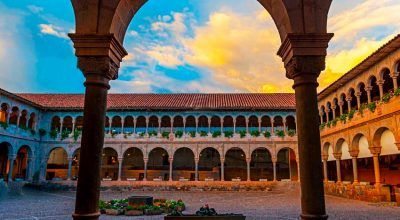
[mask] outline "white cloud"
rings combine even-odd
[[[63,28],[50,24],[41,24],[39,25],[40,29],[40,32],[43,34],[47,35],[51,35],[59,38],[68,39],[67,33],[65,32]]]
[[[27,6],[29,10],[33,13],[37,14],[43,12],[44,10],[43,8],[35,5],[29,5]]]

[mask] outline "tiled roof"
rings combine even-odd
[[[339,88],[356,77],[360,74],[367,70],[391,53],[396,50],[400,48],[400,34],[399,34],[382,46],[369,56],[356,66],[346,73],[344,75],[320,92],[318,96],[318,100],[322,100],[330,94],[334,92]]]
[[[156,110],[207,110],[263,110],[274,109],[276,110],[295,109],[295,99],[294,94],[284,93],[273,93],[269,94],[253,93],[242,94],[228,93],[222,94],[109,94],[108,99],[108,109],[115,109]],[[23,94],[16,94],[16,95],[45,108],[54,109],[82,109],[84,104],[84,94]]]

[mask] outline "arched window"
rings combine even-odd
[[[394,86],[392,77],[390,75],[390,70],[387,68],[386,68],[381,71],[381,76],[383,80],[383,93],[385,94],[390,93],[394,91]]]
[[[2,103],[1,105],[0,114],[0,122],[4,122],[7,123],[8,113],[9,108],[7,104],[6,103]]]
[[[380,96],[379,87],[377,83],[377,80],[375,76],[371,76],[369,80],[369,84],[371,88],[371,101],[378,101],[380,100]]]
[[[351,98],[350,104],[351,110],[357,110],[358,108],[357,97],[356,97],[354,88],[350,88],[348,94],[349,98],[350,96]]]
[[[328,121],[334,120],[333,119],[333,114],[332,105],[329,101],[327,104],[327,109],[328,113],[327,118],[328,116]]]
[[[24,129],[28,128],[27,127],[28,114],[27,110],[23,110],[21,113],[19,120],[19,127]]]
[[[159,125],[159,121],[158,117],[153,115],[153,117],[152,115],[149,119],[148,131],[151,132],[158,132]]]
[[[160,131],[165,132],[169,132],[171,129],[171,118],[168,116],[163,116],[161,119],[161,128],[162,130]]]
[[[357,87],[358,87],[358,89],[360,97],[360,104],[363,105],[368,104],[368,100],[367,93],[365,89],[365,85],[362,81],[361,83],[359,83]]]
[[[205,116],[200,116],[198,119],[198,123],[199,131],[208,132],[208,118]]]
[[[36,121],[36,117],[35,113],[31,113],[29,119],[28,124],[28,128],[33,130],[35,129]]]
[[[321,106],[320,113],[322,116],[322,123],[325,123],[327,120],[327,118],[325,106]]]
[[[333,101],[333,105],[332,107],[334,111],[335,117],[340,117],[340,111],[339,102],[337,98],[334,98]]]
[[[174,131],[182,131],[184,126],[183,117],[181,116],[175,116],[173,120],[173,127]]]
[[[112,118],[111,127],[113,133],[117,133],[118,134],[122,132],[122,120],[120,116],[115,116]]]
[[[271,126],[272,128],[271,122],[271,118],[268,116],[262,116],[261,121],[261,129],[262,131],[266,131],[271,132]]]
[[[9,124],[13,125],[17,125],[19,114],[19,108],[15,106],[12,109],[9,120]]]
[[[293,134],[293,130],[295,134],[296,132],[296,126],[295,117],[293,116],[287,116],[286,119],[286,127],[289,132],[290,130],[289,134],[290,136],[292,132]]]
[[[137,118],[136,125],[136,133],[145,133],[146,129],[146,118],[144,116],[140,116]]]
[[[75,123],[75,130],[77,130],[82,131],[83,127],[83,116],[78,116],[77,118],[76,116]]]
[[[63,131],[65,131],[71,133],[73,128],[73,121],[71,116],[66,116],[63,120]]]
[[[343,105],[342,106],[342,110],[343,114],[347,114],[349,111],[346,99],[346,96],[343,92],[340,96],[340,99],[339,104]]]
[[[196,120],[194,116],[188,116],[186,119],[186,132],[192,132],[196,131]]]
[[[134,118],[131,116],[127,116],[124,121],[124,132],[127,133],[133,133],[134,131]]]
[[[51,126],[51,130],[60,131],[61,124],[61,120],[60,117],[56,116],[55,115],[52,119]]]
[[[249,131],[258,131],[259,127],[259,125],[258,118],[255,116],[251,116],[250,118],[249,116],[248,128],[249,126]]]
[[[223,122],[223,131],[233,131],[234,124],[233,119],[233,117],[229,116],[225,116]],[[236,130],[238,130],[238,119],[237,117],[236,122]],[[241,127],[242,125],[243,124],[239,124]],[[245,127],[245,122],[244,125]]]
[[[221,119],[217,116],[213,116],[211,119],[211,132],[218,131],[222,130],[221,129]]]

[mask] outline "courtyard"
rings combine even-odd
[[[297,219],[300,211],[300,195],[298,187],[294,186],[281,186],[271,191],[257,192],[230,192],[212,191],[208,192],[166,191],[133,191],[129,192],[119,191],[105,191],[101,192],[101,199],[107,200],[112,199],[124,198],[131,195],[150,195],[156,198],[177,199],[182,199],[187,205],[186,213],[193,213],[200,207],[205,204],[215,208],[220,213],[241,213],[247,216],[247,219]],[[6,220],[7,219],[70,219],[74,208],[75,196],[75,192],[47,192],[25,189],[23,196],[11,196],[0,200],[0,219]],[[330,219],[398,219],[400,215],[400,208],[392,206],[390,203],[370,203],[342,198],[326,195],[327,211]],[[114,217],[101,215],[101,219],[163,219],[163,216],[143,217]]]

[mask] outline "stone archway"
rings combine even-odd
[[[46,178],[48,180],[60,180],[67,179],[68,165],[68,155],[65,149],[61,147],[58,147],[54,148],[50,151],[47,163]]]
[[[112,1],[90,0],[71,0],[75,13],[76,33],[69,35],[74,43],[75,51],[78,58],[78,66],[82,71],[86,79],[85,85],[86,89],[84,109],[85,113],[81,153],[82,159],[80,165],[81,170],[77,188],[76,203],[74,219],[97,219],[99,215],[98,204],[100,184],[98,180],[100,176],[100,165],[102,148],[104,144],[104,129],[106,110],[107,91],[110,87],[109,81],[118,78],[118,70],[123,57],[128,54],[123,47],[123,42],[128,26],[136,12],[145,4],[146,0],[116,0]],[[294,80],[294,87],[296,95],[299,155],[300,159],[302,212],[302,219],[317,218],[326,219],[322,173],[320,140],[317,101],[317,79],[320,73],[325,67],[325,59],[328,43],[334,34],[327,34],[327,17],[332,0],[295,0],[291,1],[273,0],[257,0],[269,12],[275,23],[281,39],[282,44],[278,52],[284,63],[287,77]],[[87,191],[93,192],[88,196]]]
[[[251,160],[250,164],[251,168],[251,173],[250,177],[252,181],[268,180],[269,181],[273,180],[273,166],[271,154],[267,148],[257,148],[252,152],[251,156]]]
[[[30,157],[32,157],[32,152],[30,147],[26,145],[20,147],[18,151],[16,156],[15,163],[13,171],[13,179],[21,179],[25,180],[29,179],[30,175],[29,171],[31,164]]]
[[[2,179],[7,180],[8,176],[10,163],[9,160],[9,156],[12,151],[11,144],[10,144],[7,142],[3,142],[1,143],[0,144],[0,179]]]
[[[202,150],[199,155],[199,161],[198,165],[199,173],[199,180],[203,181],[206,179],[220,180],[221,176],[220,175],[221,171],[220,170],[221,163],[220,156],[219,152],[215,148],[209,147]]]
[[[247,178],[247,170],[246,155],[244,151],[242,149],[238,148],[231,148],[226,152],[225,157],[224,174],[224,178],[226,181],[230,181],[233,179],[240,178],[241,181],[245,181]]]
[[[174,156],[173,162],[172,167],[173,165],[172,180],[177,181],[181,179],[186,179],[192,181],[196,180],[195,179],[195,157],[193,152],[190,148],[183,147],[175,151]]]
[[[144,179],[144,161],[143,152],[139,148],[133,147],[125,151],[123,158],[122,165],[122,179],[125,180],[131,179],[142,180]]]
[[[158,179],[163,180],[169,180],[169,168],[170,164],[169,159],[169,155],[168,153],[165,149],[158,147],[151,150],[148,157],[147,172],[147,179],[150,180]]]

